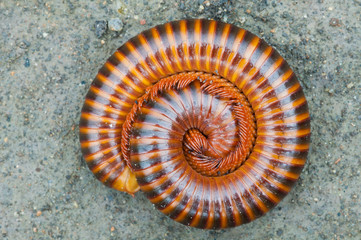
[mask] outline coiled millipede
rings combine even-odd
[[[140,189],[159,210],[180,223],[199,228],[214,229],[232,227],[249,222],[262,215],[281,201],[299,177],[306,160],[310,139],[310,117],[306,100],[299,82],[287,63],[275,50],[258,37],[245,30],[232,25],[211,20],[197,20],[176,21],[157,26],[141,33],[124,44],[111,56],[100,70],[87,93],[80,120],[80,138],[83,155],[90,169],[101,182],[110,187],[132,194]]]

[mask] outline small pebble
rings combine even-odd
[[[20,41],[19,47],[23,49],[26,49],[30,46],[30,42],[29,42],[25,40],[24,39],[21,43]]]
[[[122,21],[118,18],[113,18],[108,21],[108,26],[111,31],[114,31],[119,32],[123,29],[123,25],[124,25]]]
[[[36,215],[37,217],[41,216],[42,212],[41,211],[37,211]]]
[[[95,33],[98,38],[100,38],[106,33],[107,29],[107,22],[104,20],[97,20],[99,21],[95,21]]]
[[[26,67],[30,67],[30,62],[29,58],[25,58],[25,61],[24,66]]]
[[[240,17],[239,20],[240,23],[243,24],[246,22],[246,18],[244,17]]]
[[[147,20],[144,19],[140,20],[140,24],[143,25],[147,24],[146,23],[146,21]]]
[[[329,25],[335,27],[339,27],[340,26],[340,22],[339,19],[335,18],[331,18],[329,22]]]
[[[347,86],[348,89],[352,88],[354,85],[353,83],[349,83]]]

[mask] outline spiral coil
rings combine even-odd
[[[178,222],[195,227],[212,229],[232,227],[249,222],[262,215],[281,201],[298,179],[306,160],[310,142],[310,118],[305,97],[295,75],[286,62],[275,50],[258,37],[233,25],[210,20],[179,20],[154,27],[129,40],[113,54],[99,71],[88,92],[82,111],[80,123],[80,138],[83,155],[91,171],[107,186],[133,194],[141,189],[158,209]]]

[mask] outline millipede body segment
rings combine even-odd
[[[99,71],[88,92],[82,111],[80,123],[80,139],[82,152],[90,169],[101,182],[110,187],[133,194],[140,189],[158,209],[176,221],[193,227],[210,229],[233,227],[249,222],[264,214],[281,201],[298,179],[306,160],[310,139],[310,118],[306,100],[299,82],[287,63],[276,51],[261,39],[249,32],[233,25],[210,20],[197,19],[176,21],[157,26],[141,33],[124,44],[111,56]]]

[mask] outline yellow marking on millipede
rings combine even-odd
[[[196,212],[193,217],[193,218],[190,223],[189,226],[193,227],[198,226],[199,222],[200,221],[203,210],[204,201],[200,201],[199,200],[198,205],[196,208]],[[202,193],[201,195],[203,198],[204,194],[204,189],[205,183],[204,178],[201,178],[200,181],[201,181],[200,186],[202,186]]]
[[[169,161],[160,163],[158,164],[154,164],[147,168],[135,171],[136,174],[138,178],[141,178],[152,175],[153,174],[159,172],[164,169],[177,163],[178,161],[178,159],[176,158],[174,158],[170,160]]]
[[[281,119],[273,120],[262,122],[260,122],[257,124],[258,128],[265,126],[275,126],[284,125],[292,123],[297,123],[307,119],[310,117],[309,114],[310,113],[303,113],[303,114],[291,116],[286,118]]]
[[[293,109],[307,102],[306,101],[306,100],[304,96],[303,96],[299,98],[298,99],[291,102],[283,106],[282,105],[282,110],[284,111],[288,110]]]
[[[220,192],[219,199],[220,200],[219,203],[221,205],[220,208],[221,209],[220,214],[221,228],[223,228],[227,227],[227,219],[228,219],[227,215],[226,208],[230,206],[225,206],[225,201],[222,201],[221,196],[225,196],[225,194],[226,190],[222,187],[223,185],[224,184],[217,182],[219,181],[215,181],[215,183],[218,189],[218,192]]]
[[[231,209],[235,220],[236,226],[240,225],[242,222],[240,214],[240,212],[237,207],[236,203],[233,197],[231,197],[228,199],[232,202],[230,206],[232,206],[232,208]],[[232,191],[229,187],[229,179],[224,178],[222,182],[219,184],[223,184],[223,185],[226,190],[228,196],[232,196]]]
[[[302,165],[302,166],[304,165],[306,161],[305,159],[295,158],[279,155],[279,158],[275,160],[278,161],[279,161],[283,163],[294,165]]]
[[[93,159],[98,159],[102,157],[111,152],[111,151],[116,149],[120,147],[121,144],[118,144],[116,145],[106,149],[102,149],[99,151],[95,153],[90,154],[86,156],[84,156],[84,158],[86,161],[87,162],[95,160]]]
[[[198,205],[196,209],[196,213],[194,215],[192,220],[191,221],[190,226],[194,227],[198,225],[200,220],[201,215],[203,211],[203,207],[204,201],[199,201]],[[200,180],[202,181],[201,186],[204,186],[204,182],[203,178]],[[201,196],[205,195],[204,194],[204,187],[202,188],[202,192]]]
[[[122,124],[124,121],[120,119],[115,119],[107,117],[96,115],[95,115],[91,113],[82,112],[81,117],[85,119],[90,120],[98,121],[103,123],[114,124]]]
[[[120,133],[122,130],[122,128],[116,128],[112,129],[106,128],[94,128],[84,127],[80,127],[79,129],[80,133],[86,134],[99,133],[97,134],[112,133]]]
[[[196,65],[197,69],[201,69],[200,64],[200,53],[201,35],[201,28],[202,28],[200,19],[197,19],[195,22],[194,29],[195,53]]]
[[[98,145],[103,145],[103,144],[111,142],[111,141],[114,142],[121,139],[121,137],[117,137],[115,138],[110,138],[98,140],[92,141],[82,141],[81,143],[81,147],[83,148],[90,147]]]
[[[122,82],[126,84],[139,93],[143,93],[145,91],[137,85],[127,76],[117,68],[110,63],[108,62],[106,62],[104,66],[113,74],[115,74],[118,78],[122,80]],[[147,86],[149,86],[151,84],[148,80],[144,80],[145,78],[143,77],[143,81],[140,77],[139,80],[140,80]]]
[[[91,91],[97,95],[109,100],[111,102],[113,102],[117,104],[122,107],[124,107],[123,106],[128,108],[132,107],[132,105],[126,102],[119,99],[120,98],[115,97],[104,91],[92,85],[90,88],[90,92]]]
[[[103,166],[101,167],[97,165],[93,168],[90,170],[94,173],[97,173],[99,171],[104,167],[105,167],[113,162],[118,159],[120,163],[121,160],[122,162],[121,156],[121,152],[118,152],[120,153],[114,155],[110,157],[105,160],[100,164],[99,165]],[[106,165],[102,164],[105,163],[106,163]]]
[[[261,102],[255,106],[254,106],[253,110],[256,111],[260,110],[262,108],[266,108],[266,107],[274,102],[279,101],[290,95],[296,91],[300,88],[300,84],[298,82],[291,86],[290,88],[286,89],[277,95],[277,97],[273,97],[267,100],[268,101]],[[285,110],[283,105],[282,110]]]
[[[132,156],[132,161],[137,162],[146,161],[155,157],[164,156],[169,156],[175,154],[173,153],[178,153],[178,149],[167,149],[163,150],[158,150],[155,152],[139,153],[133,153]],[[178,156],[177,154],[176,156]]]
[[[301,88],[301,84],[300,86],[299,82],[296,83],[292,86],[282,92],[278,94],[278,97],[281,99],[286,97],[295,92]]]
[[[91,171],[95,174],[97,173],[106,167],[110,164],[108,161],[104,161],[102,162],[91,169]]]
[[[179,204],[180,201],[180,199],[181,201],[185,194],[185,188],[186,190],[191,182],[191,179],[194,178],[193,174],[191,171],[190,176],[191,174],[189,182],[188,180],[185,186],[184,185],[178,194],[177,197],[174,198],[170,204],[169,204],[163,209],[160,211],[167,215],[171,213],[174,209],[177,204]]]
[[[240,85],[240,86],[247,96],[252,90],[253,90],[258,87],[258,85],[262,83],[265,79],[265,77],[263,76],[255,83],[254,83],[246,89],[243,89],[244,86],[254,77],[257,72],[259,72],[260,68],[269,57],[272,52],[272,48],[271,47],[267,47],[260,57],[254,65],[254,66],[249,72],[246,78],[244,79],[243,84]]]
[[[253,83],[249,88],[245,89],[244,93],[246,96],[250,96],[248,95],[254,90],[259,87],[259,85],[263,83],[265,80],[266,79],[262,76],[256,81],[258,82]]]
[[[254,67],[246,74],[248,75],[244,77],[242,81],[238,84],[238,88],[245,92],[245,91],[248,90],[243,87],[248,83],[248,81],[254,77],[254,76],[258,71],[258,69]]]
[[[256,201],[257,206],[261,209],[262,213],[264,213],[268,211],[268,209],[265,205],[262,200],[255,191],[254,191],[252,195],[254,200]],[[258,181],[249,174],[249,164],[244,164],[244,167],[239,169],[254,183],[258,183],[256,182]],[[259,187],[259,185],[255,184],[255,187]],[[265,196],[267,194],[263,192]],[[261,191],[261,189],[257,189],[260,191]],[[246,169],[247,167],[248,169]],[[251,189],[250,187],[249,189]]]
[[[245,67],[248,62],[246,59],[242,58],[238,64],[236,69],[232,75],[230,81],[233,83],[235,83],[236,80],[239,76],[242,71],[243,73],[243,71]]]
[[[172,179],[173,175],[174,175],[179,171],[184,170],[183,168],[187,166],[187,162],[185,160],[184,162],[182,161],[172,172],[166,175],[164,175],[156,180],[141,186],[142,190],[142,191],[147,192],[151,191],[155,188],[164,184],[167,180]],[[183,157],[179,155],[178,158],[179,158]],[[135,173],[137,172],[136,170]]]
[[[158,195],[153,198],[149,198],[150,201],[154,204],[158,203],[158,202],[162,201],[172,193],[178,186],[187,176],[189,174],[190,174],[188,170],[187,172],[187,168],[183,173],[176,181],[172,183],[172,185],[168,187],[165,191]],[[161,185],[156,185],[156,187],[160,186]],[[154,181],[157,182],[157,180]],[[170,179],[169,177],[168,179]],[[142,187],[143,189],[143,186]]]
[[[175,71],[172,66],[170,61],[164,50],[165,47],[159,34],[159,33],[156,28],[152,28],[151,31],[156,44],[161,55],[167,68],[170,73],[174,73]]]
[[[218,71],[221,57],[223,52],[224,52],[224,47],[220,46],[217,51],[216,61],[215,70],[216,71]]]
[[[264,112],[260,111],[255,111],[255,115],[257,119],[261,119],[268,116],[273,115],[277,113],[284,112],[280,109],[282,108],[275,108],[273,109],[272,109],[268,111]]]
[[[258,136],[282,136],[295,137],[299,137],[304,136],[310,133],[310,129],[308,128],[306,129],[298,130],[280,131],[269,131],[265,132],[261,131],[257,132]]]
[[[237,34],[237,35],[233,43],[233,45],[231,50],[231,54],[229,56],[227,60],[227,64],[225,67],[224,72],[224,76],[227,76],[228,74],[229,69],[232,63],[235,56],[237,55],[238,49],[242,42],[246,31],[243,29],[241,29]]]
[[[261,165],[265,166],[265,169],[268,169],[282,176],[293,180],[297,180],[299,176],[299,174],[293,173],[286,170],[282,169],[278,167],[276,167],[263,161],[258,160],[260,159],[252,158]],[[246,161],[245,164],[247,164],[248,161]],[[250,162],[249,164],[251,164]]]
[[[249,99],[249,101],[252,105],[254,107],[258,105],[252,104],[256,101],[260,99],[264,99],[262,98],[268,93],[272,91],[274,89],[270,86],[266,86],[266,87],[262,89],[261,93],[254,94],[254,96],[253,97]]]
[[[245,49],[244,58],[248,60],[249,60],[254,52],[258,46],[259,42],[260,44],[260,40],[259,38],[255,36],[250,42],[246,50]]]
[[[310,145],[309,143],[305,144],[284,144],[281,146],[285,149],[290,150],[302,151],[303,150],[308,150]]]
[[[95,101],[90,99],[86,99],[85,102],[85,103],[93,108],[100,109],[98,110],[103,110],[103,111],[115,114],[122,116],[125,116],[129,113],[113,108],[108,106]]]
[[[183,69],[181,63],[179,59],[178,53],[176,49],[176,42],[174,34],[174,32],[170,23],[166,23],[165,25],[166,33],[168,40],[170,44],[172,53],[175,58],[176,64],[180,72]]]
[[[238,191],[236,193],[241,201],[244,209],[246,213],[246,214],[250,221],[254,220],[255,218],[254,212],[252,210],[250,206],[243,196],[241,195],[240,197],[239,193],[244,193],[239,188],[237,184],[235,184],[232,180],[233,184]],[[234,174],[235,179],[242,184],[244,189],[249,192],[250,196],[252,194],[246,189],[249,189],[243,180],[243,176],[235,175]],[[247,163],[247,162],[248,161],[244,162]]]
[[[193,204],[193,202],[194,198],[190,197],[189,196],[187,203],[186,202],[185,206],[179,214],[174,220],[178,222],[184,220],[184,219],[188,214]],[[197,184],[199,179],[195,178],[196,183],[193,191],[190,195],[190,196],[194,196],[194,193],[199,189],[197,189],[199,185]]]
[[[264,173],[265,168],[264,165],[260,164],[256,164],[260,162],[259,160],[251,155],[249,158],[249,160],[244,163],[244,164],[249,166],[254,169],[257,169],[259,173],[263,176],[262,177],[266,179],[270,182],[280,190],[287,193],[292,189],[290,187],[278,181],[270,175]],[[264,167],[262,167],[258,165],[262,165]]]
[[[254,152],[255,152],[263,156],[272,160],[293,165],[300,165],[305,163],[305,160],[300,158],[296,158],[280,155],[275,154],[270,152],[265,151],[262,149],[254,148]],[[251,154],[251,156],[254,158],[258,158],[256,157]]]
[[[212,178],[210,178],[209,181],[209,185],[210,189],[209,194],[210,195],[209,199],[211,200],[209,203],[209,209],[206,224],[205,228],[208,229],[210,229],[214,224],[214,216],[215,218],[214,210],[215,206],[214,205],[213,196],[214,194],[212,190],[213,188],[214,190]]]
[[[272,47],[268,46],[263,52],[259,59],[257,61],[254,65],[257,69],[260,69],[264,62],[269,58],[271,53],[272,53]]]
[[[273,73],[280,67],[283,62],[284,61],[282,57],[279,57],[267,71],[262,75],[266,78],[270,78],[268,77]]]
[[[144,59],[138,51],[136,47],[130,42],[126,42],[125,44],[128,49],[129,49],[131,53],[138,61],[141,66],[146,70],[153,80],[157,80],[157,78],[153,71],[148,65],[145,61]],[[134,71],[136,74],[133,73],[133,69],[130,70],[131,72],[132,73],[138,77],[140,76],[144,76],[135,68],[134,67]]]
[[[116,51],[114,54],[115,57],[135,76],[145,85],[148,86],[151,84],[149,80],[146,78],[145,78],[143,74],[139,72],[133,64],[122,52]],[[130,78],[128,77],[116,67],[114,67],[117,71],[119,77],[123,79],[123,81],[126,81],[131,82]],[[137,87],[137,85],[135,85],[132,81],[132,88]],[[140,91],[141,93],[141,90],[137,90]]]
[[[180,31],[182,39],[183,44],[182,42],[183,47],[184,57],[186,61],[186,63],[188,67],[188,69],[192,69],[192,68],[189,57],[188,43],[187,36],[187,22],[186,20],[182,20],[179,22],[180,26]]]
[[[276,147],[281,148],[286,150],[290,150],[301,151],[306,150],[309,148],[309,144],[292,144],[278,143],[274,141],[270,140],[270,141],[257,140],[257,142],[255,143],[262,145],[272,147]],[[270,133],[269,135],[265,134],[262,134],[262,136],[272,136],[273,132],[276,132],[274,131],[270,131],[266,133]]]
[[[209,26],[208,33],[207,43],[206,50],[206,71],[210,72],[211,71],[210,68],[211,55],[214,44],[214,40],[216,35],[215,30],[216,32],[216,26],[217,22],[215,21],[211,21]]]
[[[116,172],[118,168],[121,164],[124,164],[122,163],[117,163],[116,165],[112,167],[110,171],[106,174],[100,177],[99,180],[104,183],[105,182],[107,181],[112,174],[114,174],[114,172]],[[123,182],[126,183],[128,177],[128,173],[127,176],[124,180]],[[126,170],[126,169],[125,167],[122,172],[123,174]]]
[[[260,160],[257,158],[251,155],[248,160],[244,164],[244,165],[249,167],[250,166],[257,168],[259,168],[260,171],[264,172],[265,168],[266,169],[275,173],[283,178],[287,178],[295,180],[298,178],[299,174],[291,173],[282,169],[279,168]],[[276,186],[284,191],[289,191],[290,189],[291,188],[286,185],[281,184],[283,183],[274,184],[276,185]],[[274,178],[264,173],[261,175],[269,180],[274,180]]]
[[[247,64],[248,64],[253,53],[256,49],[257,48],[260,41],[261,40],[257,37],[254,37],[250,42],[245,52],[242,61],[244,58]],[[253,68],[248,72],[248,75],[242,79],[241,79],[242,81],[237,84],[237,86],[238,88],[243,90],[243,86],[245,85],[248,80],[248,78],[247,76],[252,76],[257,72],[257,69]],[[239,76],[234,76],[234,74],[233,73],[232,79],[234,79],[234,83]],[[237,72],[239,72],[238,70]],[[243,69],[242,70],[243,72]]]
[[[96,77],[98,80],[112,88],[117,92],[126,96],[136,101],[137,97],[131,94],[122,88],[118,85],[111,81],[106,77],[100,73],[98,73]]]
[[[276,80],[275,81],[271,83],[271,85],[274,89],[281,85],[281,84],[285,82],[292,76],[293,72],[291,69],[288,69],[285,73]]]
[[[260,189],[261,188],[262,191],[273,203],[277,204],[277,203],[282,200],[280,199],[275,195],[267,188],[262,184],[258,184],[257,185]],[[264,179],[265,179],[270,182],[268,178],[265,178],[264,174],[258,171],[259,170],[252,165],[254,164],[244,164],[248,167]],[[259,181],[257,181],[256,177],[253,176],[249,178],[252,178],[254,183],[258,182],[259,183]],[[274,183],[273,185],[275,185]]]
[[[216,62],[215,69],[218,71],[221,60],[221,58],[224,52],[225,48],[226,41],[229,34],[230,28],[231,25],[227,24],[226,24],[222,33],[222,34],[219,46],[220,46],[217,52]]]
[[[255,106],[253,108],[254,112],[259,111],[257,110],[262,110],[263,108],[271,103],[275,102],[279,100],[277,97],[271,97],[265,101],[261,102]]]
[[[149,54],[148,56],[149,56],[151,60],[154,64],[155,65],[157,70],[160,74],[164,76],[165,74],[165,73],[162,69],[162,67],[158,61],[156,60],[155,55],[155,54],[151,48],[143,34],[139,34],[141,35],[138,35],[138,39],[139,39],[142,45]]]

